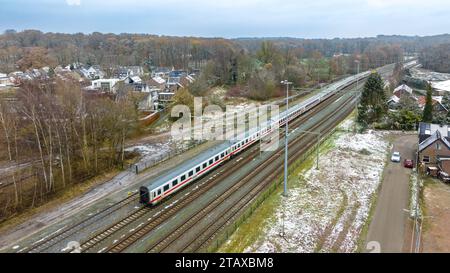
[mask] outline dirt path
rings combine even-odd
[[[402,163],[394,163],[389,161],[384,171],[384,175],[375,210],[371,224],[367,235],[366,244],[370,242],[378,242],[381,248],[381,252],[402,252],[404,243],[405,228],[407,224],[408,214],[404,211],[408,209],[409,191],[409,178],[412,171],[403,167],[403,159],[407,158],[411,160],[415,158],[414,152],[417,145],[417,135],[404,135],[402,136],[395,136],[393,151],[397,151],[401,153],[402,159]]]

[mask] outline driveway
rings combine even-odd
[[[403,248],[405,229],[408,217],[408,213],[405,212],[408,208],[410,192],[409,191],[409,181],[411,170],[403,167],[404,158],[415,159],[415,152],[417,144],[417,135],[400,135],[395,137],[393,142],[394,146],[391,152],[396,151],[400,152],[402,157],[402,162],[398,163],[388,162],[384,172],[383,179],[380,191],[378,195],[376,206],[369,228],[366,241],[366,245],[370,242],[378,242],[380,247],[381,252],[387,253],[398,252],[402,252]]]

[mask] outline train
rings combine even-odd
[[[295,106],[288,109],[268,121],[258,128],[254,128],[245,133],[242,137],[238,137],[236,141],[227,141],[205,152],[182,164],[173,170],[141,186],[139,190],[140,198],[140,203],[151,206],[155,206],[163,200],[212,171],[225,162],[256,143],[265,136],[273,132],[274,129],[284,126],[287,121],[291,121],[330,97],[359,80],[363,80],[369,76],[371,72],[366,71],[339,81],[329,85],[323,90],[316,95]],[[413,61],[404,65],[405,68],[412,66],[416,63]]]

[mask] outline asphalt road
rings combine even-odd
[[[379,246],[382,253],[397,253],[402,252],[403,248],[405,229],[408,217],[408,213],[404,211],[408,209],[409,199],[409,178],[412,171],[403,167],[403,161],[405,158],[414,159],[415,148],[417,145],[417,135],[400,135],[393,142],[394,146],[391,152],[397,151],[401,153],[401,163],[394,163],[389,161],[384,171],[384,175],[372,221],[370,225],[366,240],[367,252],[377,251],[376,247]]]

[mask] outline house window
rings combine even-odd
[[[436,143],[436,150],[441,150],[441,146],[440,143]]]
[[[423,161],[425,163],[429,163],[430,161],[430,157],[428,156],[423,156],[422,162]]]

